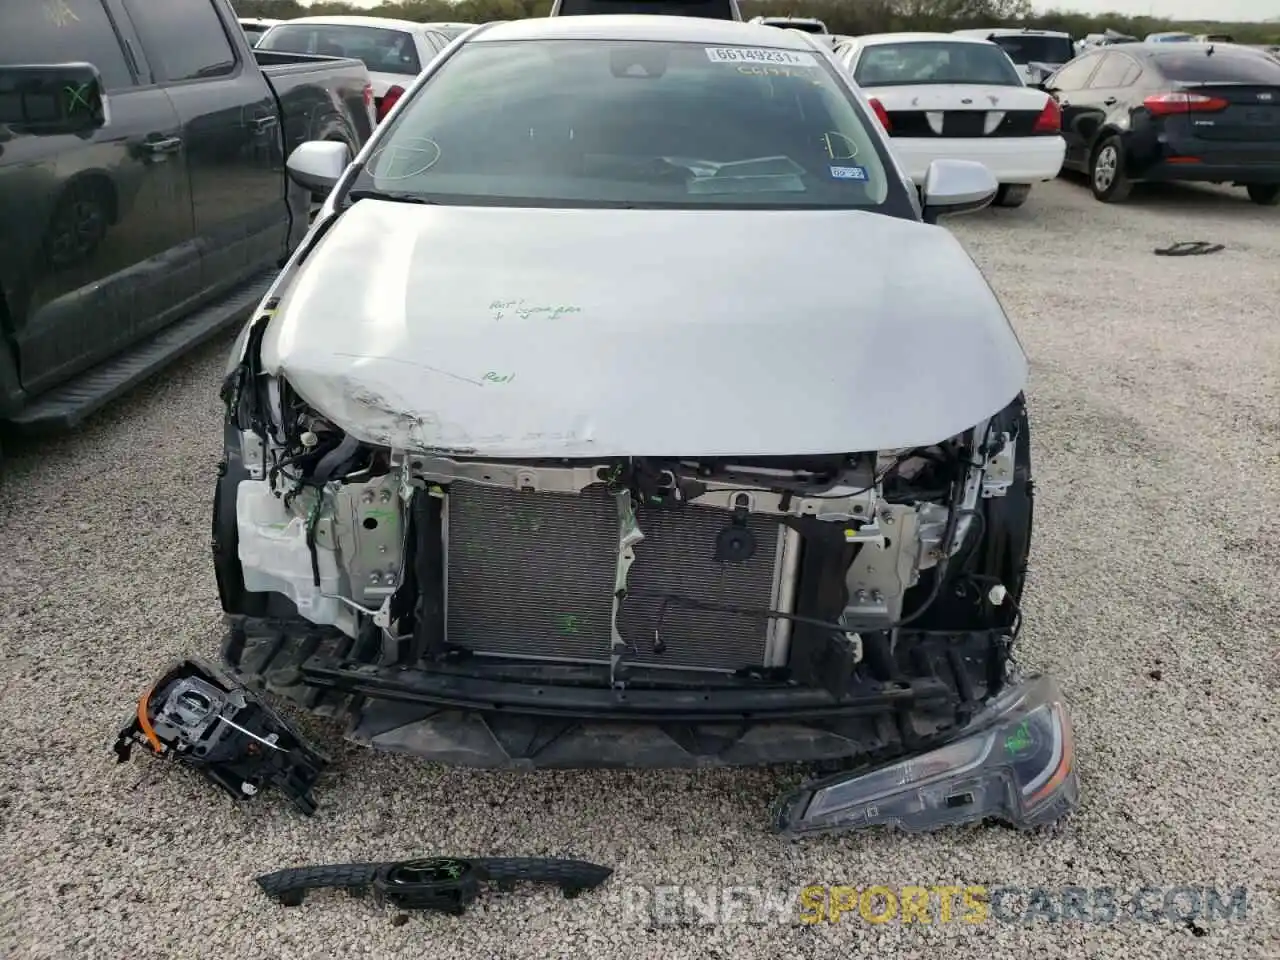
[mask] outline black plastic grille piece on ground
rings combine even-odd
[[[288,906],[301,905],[308,890],[324,888],[344,889],[358,895],[372,889],[380,901],[405,909],[431,910],[460,915],[485,885],[491,883],[504,890],[524,882],[549,883],[558,886],[567,898],[599,886],[610,876],[613,870],[582,860],[528,857],[494,857],[473,859],[429,858],[391,862],[337,864],[285,869],[255,878],[265,894]]]

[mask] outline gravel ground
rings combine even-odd
[[[1276,734],[1280,716],[1276,599],[1280,594],[1280,269],[1280,213],[1247,204],[1240,191],[1171,189],[1143,194],[1122,208],[1097,204],[1080,183],[1062,181],[1036,189],[1022,210],[991,210],[954,223],[1000,293],[1034,362],[1030,391],[1039,497],[1023,662],[1055,673],[1072,701],[1084,798],[1079,813],[1045,836],[985,828],[921,837],[858,834],[789,845],[768,833],[763,811],[784,782],[771,772],[503,774],[448,770],[353,748],[319,720],[304,724],[339,761],[320,791],[321,812],[308,822],[271,796],[237,808],[193,777],[139,761],[116,767],[109,745],[139,692],[171,657],[215,652],[220,626],[208,550],[209,501],[220,436],[215,392],[225,345],[215,345],[111,408],[75,435],[15,448],[0,490],[0,685],[0,955],[7,957],[262,957],[407,956],[427,942],[434,957],[827,956],[842,952],[968,957],[1278,957],[1280,940]],[[1145,885],[1248,887],[1247,919],[1178,923],[1049,921],[870,925],[853,913],[837,924],[777,923],[664,926],[626,908],[638,886],[676,883],[790,888],[802,884],[1109,886],[1124,894]],[[608,887],[571,902],[538,892],[491,898],[465,919],[398,915],[368,902],[318,895],[292,912],[268,902],[250,885],[253,875],[291,864],[423,854],[575,854],[617,867]],[[1227,243],[1227,251],[1203,258],[1158,259],[1151,248],[1197,238]]]

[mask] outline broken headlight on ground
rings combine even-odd
[[[302,813],[310,815],[317,809],[312,793],[313,784],[328,762],[253,694],[206,663],[188,659],[171,667],[140,697],[134,715],[120,733],[114,747],[119,763],[127,762],[136,743],[158,758],[173,759],[189,766],[239,800],[247,800],[269,785],[281,790]]]
[[[1076,806],[1079,794],[1072,729],[1060,691],[1048,677],[1038,676],[1006,689],[961,735],[946,744],[910,758],[862,771],[833,776],[807,785],[784,798],[777,809],[776,826],[785,833],[797,835],[886,825],[914,832],[993,819],[1032,829],[1058,820]]]

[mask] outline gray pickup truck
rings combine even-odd
[[[0,5],[0,425],[25,431],[73,427],[84,417],[185,352],[245,319],[308,228],[311,196],[287,180],[284,159],[296,144],[316,140],[340,141],[355,153],[373,130],[372,90],[365,65],[357,60],[253,51],[225,0],[44,0]]]

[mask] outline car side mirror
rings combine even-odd
[[[351,161],[350,153],[346,144],[333,141],[307,141],[295,148],[287,159],[286,166],[291,179],[319,199],[326,197],[333,189]]]
[[[999,185],[990,170],[981,163],[965,160],[942,159],[932,161],[927,170],[921,194],[923,221],[935,225],[942,217],[972,212],[985,208],[993,201]]]
[[[81,133],[101,128],[109,123],[109,105],[98,70],[91,63],[73,62],[53,65],[8,65],[0,67],[0,123],[21,132],[37,135]]]

